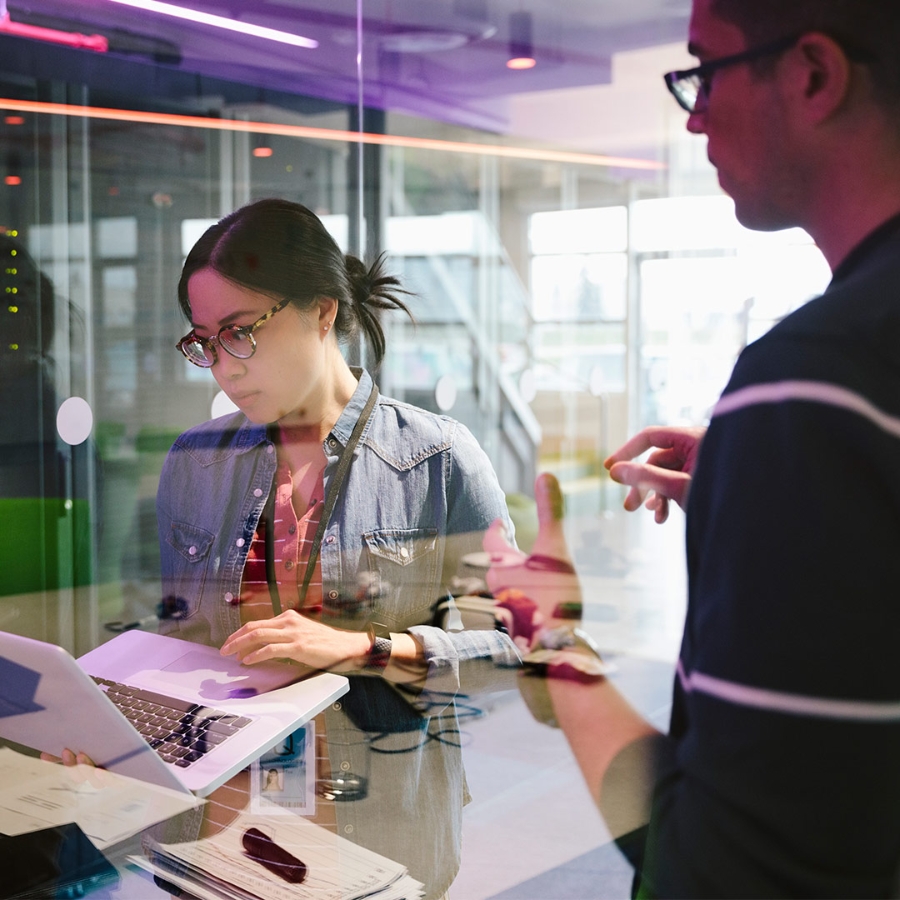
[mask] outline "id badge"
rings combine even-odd
[[[290,814],[306,816],[315,816],[315,777],[316,770],[314,721],[310,721],[273,747],[251,764],[251,812],[255,814]]]

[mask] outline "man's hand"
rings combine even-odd
[[[686,508],[692,473],[706,429],[698,427],[671,427],[656,426],[643,429],[603,462],[612,480],[631,487],[623,505],[627,511],[638,510],[642,504],[655,513],[655,522],[664,523],[668,516],[670,500],[674,500],[682,509]],[[655,447],[645,463],[631,462],[634,458]]]
[[[497,519],[485,534],[483,545],[492,558],[492,564],[486,575],[487,584],[494,596],[511,611],[514,623],[514,638],[524,636],[530,644],[539,628],[557,626],[556,614],[566,608],[570,613],[566,620],[570,624],[581,615],[571,616],[571,610],[580,610],[581,602],[580,584],[574,569],[563,529],[563,498],[557,478],[545,472],[536,479],[535,492],[539,522],[539,531],[530,556],[509,545],[502,521]],[[527,600],[536,606],[531,616],[526,615]]]
[[[365,665],[372,643],[366,632],[345,631],[322,624],[293,610],[287,610],[274,618],[247,623],[231,635],[222,646],[220,653],[225,656],[234,655],[241,663],[250,664],[276,659],[289,659],[317,670],[340,672],[353,670]]]

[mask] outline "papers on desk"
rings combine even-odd
[[[212,837],[180,844],[157,844],[151,860],[132,856],[129,861],[188,891],[202,900],[357,900],[362,897],[383,900],[416,900],[424,894],[423,885],[410,877],[405,867],[353,843],[299,816],[242,815],[230,826]],[[260,830],[281,849],[306,865],[307,875],[301,884],[292,884],[270,871],[245,852],[242,839],[247,831],[254,828]]]
[[[12,836],[75,822],[100,850],[127,839],[152,825],[206,802],[192,796],[104,770],[82,765],[68,767],[23,755],[9,748],[0,748],[0,833]]]

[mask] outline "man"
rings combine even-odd
[[[802,226],[812,235],[834,271],[830,288],[743,351],[706,434],[658,428],[644,431],[607,461],[613,478],[632,487],[625,506],[636,509],[645,496],[661,522],[670,499],[686,504],[689,602],[668,737],[655,733],[603,679],[557,677],[520,679],[534,708],[538,680],[615,835],[639,825],[636,785],[652,795],[652,810],[639,864],[642,896],[897,896],[900,859],[900,608],[900,57],[900,3],[889,0],[693,0],[689,47],[700,68],[667,76],[669,87],[689,113],[688,130],[707,136],[709,156],[744,225],[763,230]],[[522,587],[548,617],[567,576],[544,571],[538,584],[524,566],[515,581],[497,568],[493,585]],[[568,558],[558,522],[550,512],[556,483],[546,478],[537,485],[543,516],[540,555]],[[658,448],[645,465],[628,460],[650,447]],[[488,548],[503,543],[494,531]]]

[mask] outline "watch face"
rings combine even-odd
[[[371,622],[369,626],[372,634],[377,638],[382,638],[390,640],[391,634],[391,628],[383,624],[376,622]]]

